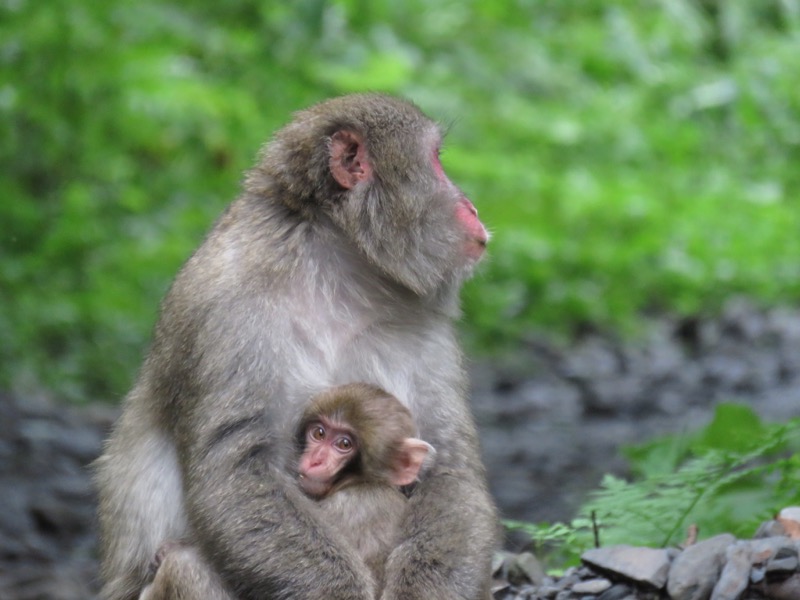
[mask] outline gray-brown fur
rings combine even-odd
[[[416,428],[411,413],[398,399],[376,386],[355,382],[332,388],[314,397],[304,413],[297,431],[298,451],[302,455],[308,426],[322,417],[348,429],[357,441],[357,452],[351,460],[359,460],[356,468],[350,470],[347,477],[340,479],[325,496],[317,501],[322,519],[331,524],[337,537],[353,548],[372,573],[378,592],[383,588],[385,562],[389,553],[399,543],[400,526],[406,507],[407,497],[390,482],[390,475],[404,451],[403,442],[414,438]],[[169,540],[161,546],[151,567],[154,572],[153,582],[147,585],[139,600],[185,600],[205,598],[209,600],[233,600],[233,596],[190,542]],[[426,469],[433,462],[425,460]]]
[[[324,519],[334,526],[344,542],[352,547],[370,570],[374,578],[378,592],[383,589],[385,580],[385,567],[389,553],[397,546],[400,539],[400,528],[407,506],[407,498],[397,489],[385,483],[366,481],[345,486],[319,501],[320,509]]]
[[[197,547],[188,543],[169,540],[159,549],[160,559],[152,582],[146,585],[138,600],[235,600],[233,595],[206,561],[201,556]]]
[[[350,381],[365,381],[392,391],[412,411],[423,438],[437,448],[437,463],[409,500],[401,542],[387,562],[385,599],[486,598],[491,554],[497,538],[496,512],[486,489],[474,424],[465,399],[465,378],[451,320],[458,314],[458,288],[473,266],[462,257],[463,229],[451,214],[460,191],[436,177],[426,158],[439,137],[438,129],[412,105],[380,95],[358,95],[331,100],[301,113],[266,146],[256,167],[246,176],[243,193],[220,218],[206,239],[182,268],[165,298],[151,348],[97,468],[102,545],[103,599],[126,600],[138,597],[147,580],[147,566],[163,540],[192,537],[202,555],[239,598],[372,599],[375,581],[353,550],[341,543],[288,473],[293,425],[313,393]],[[330,174],[331,137],[342,129],[362,135],[372,170],[371,180],[344,192]]]
[[[415,437],[417,429],[410,411],[395,397],[377,386],[361,383],[352,383],[332,388],[321,393],[314,398],[304,412],[298,432],[298,440],[305,432],[305,426],[311,421],[321,416],[326,416],[337,422],[346,424],[355,431],[358,439],[360,468],[357,473],[359,483],[365,480],[371,483],[389,483],[389,476],[395,467],[396,456],[401,450],[402,442],[406,439]]]
[[[355,383],[334,387],[316,396],[305,411],[298,432],[298,438],[304,435],[308,425],[322,416],[348,428],[354,435],[357,445],[357,465],[318,502],[324,518],[357,553],[373,574],[378,591],[383,589],[385,564],[389,554],[399,542],[400,526],[406,510],[406,496],[391,483],[391,474],[398,466],[398,461],[404,451],[403,443],[409,439],[421,444],[420,440],[413,439],[417,430],[410,412],[398,399],[378,387],[361,383]],[[433,463],[432,456],[425,460],[426,471]]]

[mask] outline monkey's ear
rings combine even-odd
[[[395,486],[402,486],[409,485],[417,480],[422,471],[430,467],[436,450],[428,443],[415,438],[408,438],[404,440],[395,465],[391,474],[391,483]]]
[[[329,163],[332,176],[344,189],[350,189],[360,182],[371,178],[372,170],[366,151],[363,138],[359,135],[353,132],[345,130],[339,130],[330,137],[330,156]]]

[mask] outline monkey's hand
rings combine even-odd
[[[485,600],[490,597],[491,557],[498,540],[499,529],[494,505],[484,485],[474,474],[465,472],[433,475],[420,483],[409,501],[408,511],[403,524],[403,541],[389,556],[386,567],[386,583],[381,600],[428,600],[432,598],[452,600]]]

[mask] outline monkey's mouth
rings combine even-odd
[[[485,252],[487,247],[490,236],[487,231],[484,236],[468,239],[466,246],[465,253],[468,258],[474,261],[480,260]]]
[[[324,497],[330,489],[330,483],[327,481],[322,481],[299,474],[298,476],[300,488],[308,495],[316,499]]]

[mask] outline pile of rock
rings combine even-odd
[[[480,429],[491,486],[505,517],[537,522],[567,520],[604,472],[625,473],[618,447],[661,433],[699,427],[707,421],[717,401],[736,399],[748,402],[765,419],[780,421],[800,414],[800,310],[783,308],[762,311],[742,302],[731,304],[719,318],[655,322],[651,336],[632,344],[596,333],[583,335],[565,347],[532,341],[518,353],[516,367],[474,363],[471,368],[475,392],[473,403]],[[65,407],[38,396],[19,397],[0,391],[0,600],[89,600],[98,592],[95,517],[96,506],[88,466],[96,458],[118,409],[106,406]],[[664,598],[677,593],[678,567],[694,555],[713,555],[712,567],[703,566],[696,572],[712,572],[711,580],[690,580],[681,599],[700,600],[724,579],[741,583],[747,571],[747,588],[741,597],[799,598],[797,568],[797,545],[784,535],[770,530],[777,544],[764,559],[768,537],[743,543],[728,536],[667,553],[669,572],[664,586],[637,579],[618,566],[589,562],[558,578],[545,576],[532,555],[498,555],[496,598],[597,599],[607,600]],[[720,586],[716,600],[735,596],[724,596]]]
[[[570,520],[578,511],[589,491],[596,488],[606,472],[625,477],[628,468],[619,451],[622,446],[642,443],[656,436],[700,429],[710,421],[717,403],[734,401],[749,405],[762,419],[779,423],[800,415],[800,310],[784,308],[762,310],[743,300],[730,301],[720,316],[700,319],[655,318],[648,322],[640,336],[628,341],[591,330],[564,344],[533,337],[502,365],[475,362],[471,367],[473,378],[473,402],[491,489],[506,518],[538,523]]]
[[[29,396],[23,400],[0,391],[0,600],[87,600],[94,597],[98,587],[94,515],[96,507],[88,466],[99,454],[102,441],[117,411],[100,405],[89,407],[60,407],[42,397]]]
[[[733,535],[723,534],[689,545],[684,548],[657,549],[622,545],[592,549],[581,555],[583,566],[569,569],[561,578],[547,577],[532,554],[497,554],[494,567],[495,585],[492,596],[497,600],[750,600],[767,598],[774,600],[799,600],[800,593],[800,508],[794,507],[782,510],[777,519],[763,524],[752,540],[737,540]]]

